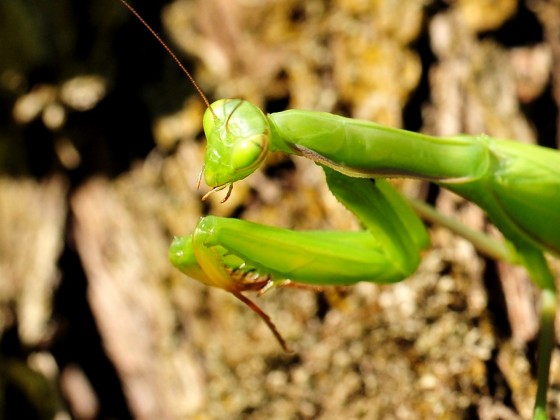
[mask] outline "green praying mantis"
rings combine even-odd
[[[421,251],[429,246],[429,236],[416,212],[434,212],[424,205],[406,200],[384,178],[405,177],[427,180],[456,193],[481,207],[508,241],[498,256],[514,264],[523,265],[539,288],[541,302],[538,365],[538,386],[534,414],[535,418],[546,418],[546,395],[554,336],[556,305],[555,279],[543,254],[560,255],[560,151],[484,136],[459,135],[448,137],[436,137],[383,126],[369,121],[356,120],[326,113],[292,110],[267,115],[249,102],[238,99],[223,99],[210,104],[189,73],[160,38],[124,0],[120,0],[141,20],[163,45],[193,83],[207,105],[203,121],[207,142],[204,168],[200,175],[211,189],[205,196],[227,188],[226,201],[234,183],[248,176],[260,167],[269,152],[278,151],[310,159],[323,168],[329,189],[339,201],[358,217],[365,230],[356,232],[296,231],[257,224],[241,220],[211,216],[201,218],[192,235],[176,237],[170,246],[169,257],[173,265],[187,275],[207,285],[226,290],[245,303],[265,321],[281,345],[287,350],[287,345],[268,316],[242,293],[248,291],[263,292],[274,286],[289,284],[320,285],[351,285],[359,282],[392,283],[405,279],[418,268]]]

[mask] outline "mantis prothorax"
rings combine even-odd
[[[483,136],[467,136],[435,137],[382,126],[373,122],[350,119],[326,113],[291,110],[267,115],[246,100],[222,99],[208,106],[203,123],[208,142],[203,173],[205,183],[215,191],[232,187],[233,183],[248,176],[262,164],[268,152],[279,151],[310,159],[323,167],[328,185],[335,197],[358,217],[366,230],[358,232],[295,231],[251,223],[246,221],[210,216],[201,218],[193,235],[174,238],[169,251],[170,261],[182,272],[206,284],[229,291],[248,305],[263,318],[285,349],[284,341],[268,317],[241,293],[245,291],[263,291],[272,285],[290,282],[312,285],[348,285],[363,281],[389,283],[403,280],[415,271],[420,261],[419,252],[429,245],[427,231],[407,200],[394,190],[383,178],[406,177],[427,180],[456,193],[481,207],[507,240],[505,260],[525,266],[541,292],[541,329],[539,341],[538,386],[534,418],[546,418],[546,394],[554,335],[556,296],[554,277],[544,257],[544,252],[560,256],[560,151]]]

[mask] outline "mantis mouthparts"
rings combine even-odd
[[[228,190],[225,197],[220,201],[221,204],[225,203],[229,198],[232,192],[233,187],[233,183],[223,185],[214,187],[209,191],[205,194],[203,196],[201,201],[205,201],[208,197],[214,193],[222,190],[226,188],[227,186]]]

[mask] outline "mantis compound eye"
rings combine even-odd
[[[241,170],[258,167],[265,157],[267,149],[267,140],[265,136],[257,135],[250,138],[241,140],[235,147],[232,152],[231,160],[232,168],[235,170]]]

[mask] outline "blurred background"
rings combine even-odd
[[[3,418],[79,419],[348,418],[530,418],[536,386],[534,356],[537,325],[533,286],[523,270],[481,258],[469,243],[436,226],[430,227],[433,245],[414,277],[391,287],[368,284],[328,290],[272,290],[257,300],[296,352],[284,354],[263,322],[227,292],[210,289],[174,271],[166,257],[172,236],[189,234],[202,214],[229,216],[297,229],[356,229],[357,224],[329,193],[320,169],[308,161],[272,154],[263,170],[238,183],[224,205],[217,196],[202,204],[200,198],[207,188],[195,189],[206,142],[200,128],[205,105],[168,54],[118,0],[0,0],[0,405]],[[306,0],[150,0],[132,4],[177,53],[210,99],[241,96],[271,112],[292,108],[326,111],[431,134],[482,133],[555,148],[559,147],[560,3],[554,0]],[[451,194],[418,182],[401,181],[398,186],[408,195],[423,198],[472,227],[498,235],[476,207]],[[560,416],[558,350],[553,361],[550,411]]]

